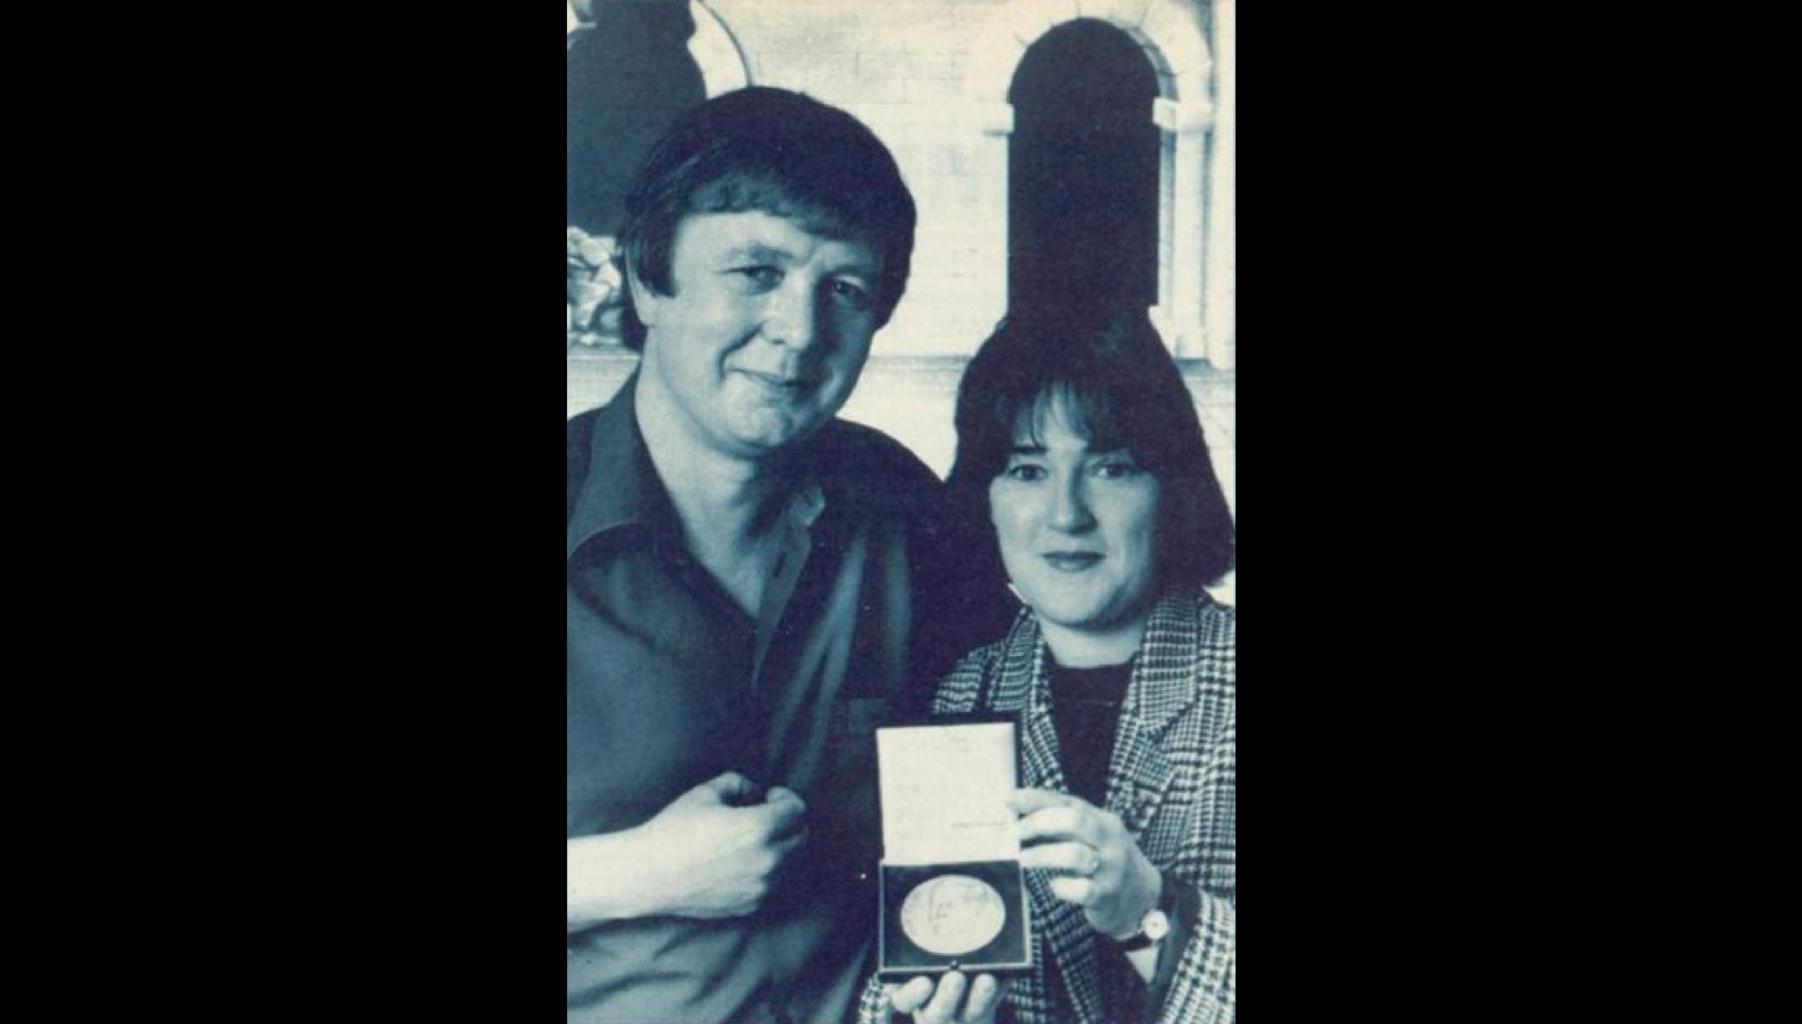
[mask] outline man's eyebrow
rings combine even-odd
[[[729,248],[724,255],[725,260],[736,261],[790,262],[795,258],[793,254],[777,246],[759,242],[751,242]]]
[[[872,279],[879,277],[879,261],[874,261],[857,258],[833,269],[834,274],[852,274]]]

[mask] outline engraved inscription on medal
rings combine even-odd
[[[908,894],[901,907],[900,918],[904,934],[921,949],[942,956],[958,956],[980,949],[1000,934],[1006,919],[1005,904],[999,892],[986,882],[968,875],[948,874],[923,882]]]

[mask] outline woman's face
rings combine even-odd
[[[989,507],[1005,567],[1019,595],[1043,622],[1081,633],[1107,633],[1138,622],[1148,611],[1154,591],[1156,537],[1161,491],[1160,482],[1124,451],[1092,451],[1087,439],[1072,429],[1064,400],[1052,399],[1042,404],[1045,412],[1035,440],[1029,413],[1016,427],[1014,446],[1004,469],[989,485]]]

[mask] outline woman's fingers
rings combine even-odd
[[[1064,806],[1046,808],[1031,813],[1019,820],[1018,824],[1020,840],[1026,842],[1046,839],[1059,840],[1074,840],[1098,847],[1103,840],[1102,827],[1096,812],[1091,809]]]
[[[909,1014],[923,1006],[935,991],[931,977],[915,977],[902,986],[884,986],[888,993],[891,1006],[895,1012]]]
[[[1026,812],[1017,825],[1023,845],[1020,861],[1025,868],[1052,871],[1049,886],[1058,899],[1098,913],[1109,912],[1121,895],[1123,865],[1131,856],[1131,840],[1116,817],[1071,795],[1042,790],[1016,790],[1009,805]]]
[[[992,974],[979,974],[972,984],[969,1000],[965,1010],[964,1020],[968,1022],[981,1022],[993,1020],[1002,990],[1002,985]]]
[[[1101,864],[1101,856],[1095,848],[1085,843],[1065,841],[1047,843],[1023,848],[1020,855],[1020,864],[1026,868],[1065,872],[1072,875],[1086,877],[1093,876]]]
[[[1070,806],[1074,803],[1081,803],[1080,799],[1068,794],[1046,789],[1021,788],[1014,791],[1007,800],[1008,805],[1016,814],[1027,815],[1046,808]]]
[[[893,1012],[912,1015],[919,1024],[983,1024],[993,1021],[1004,987],[993,975],[980,974],[972,982],[960,971],[951,971],[938,977],[936,984],[931,977],[916,977],[902,986],[884,985]],[[966,988],[970,994],[967,1003],[963,998]]]
[[[961,971],[951,971],[941,976],[936,992],[923,1010],[916,1016],[924,1024],[949,1024],[956,1019],[957,1010],[966,989],[966,978]]]
[[[1066,902],[1083,907],[1089,906],[1096,898],[1098,891],[1096,884],[1091,879],[1066,876],[1054,876],[1049,881],[1049,885],[1054,895]]]

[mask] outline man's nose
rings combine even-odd
[[[1051,526],[1063,532],[1082,532],[1094,526],[1095,521],[1088,505],[1084,479],[1079,475],[1071,475],[1055,485],[1052,499]]]
[[[814,345],[818,340],[819,323],[818,301],[813,289],[793,277],[771,293],[764,326],[764,331],[770,340],[792,349],[804,350]]]

